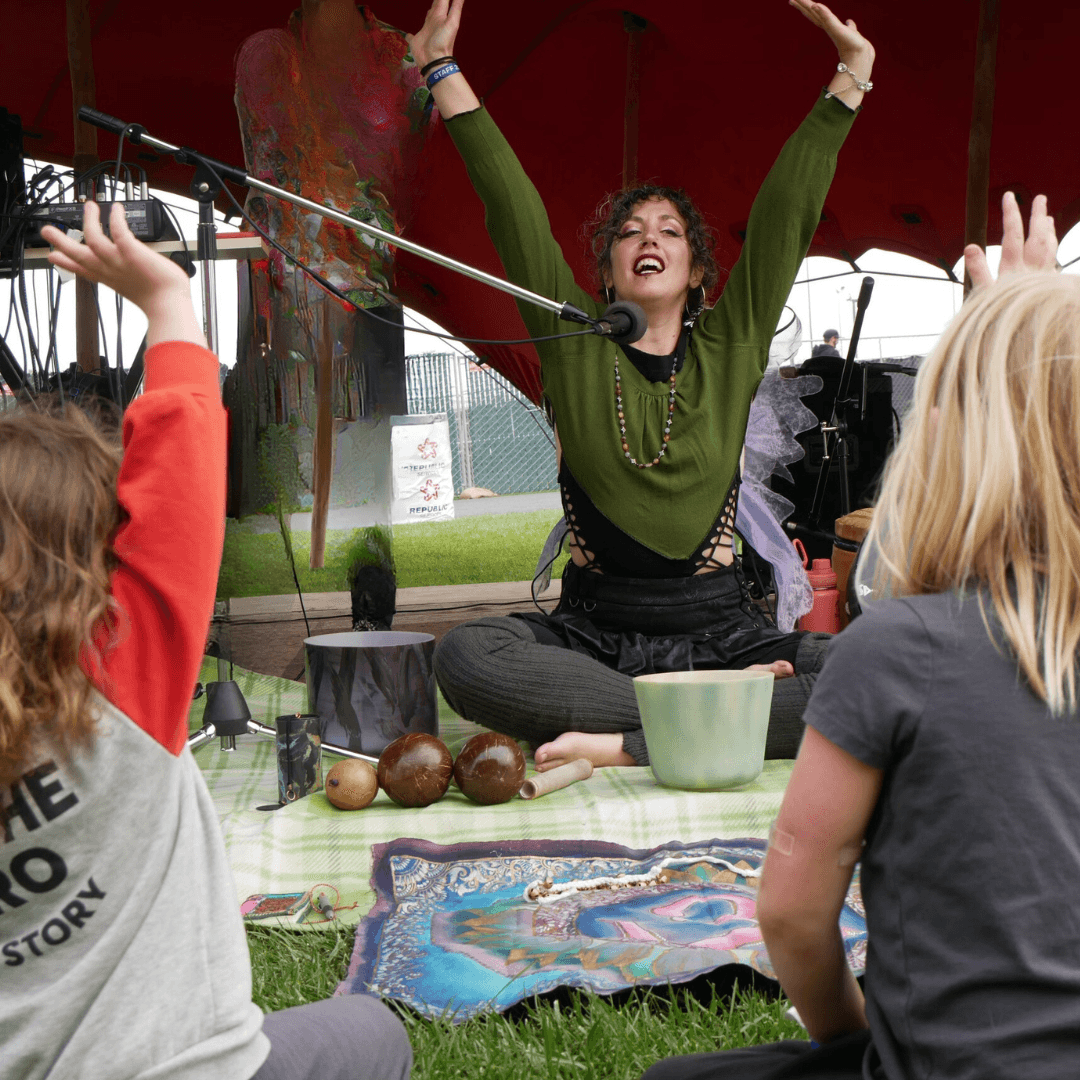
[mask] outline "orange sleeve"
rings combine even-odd
[[[218,358],[204,348],[185,342],[165,342],[146,351],[144,391],[126,411],[123,423],[124,454],[118,480],[118,501],[128,516],[113,541],[120,563],[112,578],[111,593],[118,607],[117,618],[97,627],[94,642],[99,660],[88,654],[83,667],[101,694],[171,752],[178,755],[185,744],[190,704],[209,629],[224,538],[226,478],[226,415],[220,400]]]

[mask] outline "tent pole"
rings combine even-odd
[[[628,188],[636,183],[638,166],[640,73],[640,48],[641,34],[647,27],[646,20],[629,12],[623,11],[623,27],[627,35],[627,50],[626,83],[624,103],[624,135],[622,181],[623,189]]]
[[[969,138],[965,233],[965,246],[974,243],[985,249],[987,237],[991,137],[993,122],[996,58],[1000,17],[1000,0],[980,0],[977,36],[971,123]],[[964,283],[965,297],[970,291],[973,283],[965,272]]]
[[[77,175],[99,163],[96,128],[79,121],[78,111],[81,106],[96,107],[96,99],[89,0],[66,0],[66,15],[68,58],[73,100],[74,146],[73,167]],[[95,371],[99,365],[99,348],[97,306],[97,286],[79,277],[75,283],[76,311],[75,333],[76,339],[76,357],[79,370]]]
[[[321,325],[316,350],[316,416],[313,451],[313,500],[311,525],[309,569],[320,569],[324,567],[327,524],[334,451],[333,430],[333,370],[334,336],[331,324],[330,299],[325,298],[316,317]],[[299,288],[306,288],[306,283],[301,282]]]

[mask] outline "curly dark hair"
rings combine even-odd
[[[593,217],[585,229],[595,262],[599,295],[605,299],[604,275],[611,269],[611,251],[621,229],[637,205],[650,200],[667,200],[676,208],[686,223],[687,239],[691,249],[692,265],[705,271],[702,282],[703,302],[715,287],[719,278],[719,271],[713,253],[716,241],[715,231],[705,223],[704,217],[684,190],[651,184],[644,184],[607,195],[600,203]]]
[[[42,398],[34,405],[0,412],[0,788],[8,787],[30,767],[44,747],[64,759],[90,743],[97,727],[89,681],[81,663],[85,659],[96,672],[102,671],[102,655],[119,633],[121,616],[110,594],[111,575],[119,563],[111,540],[123,516],[117,500],[116,484],[121,459],[120,432],[103,430],[101,417],[71,404]]]

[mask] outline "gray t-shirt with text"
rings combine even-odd
[[[976,597],[950,593],[882,601],[853,622],[833,643],[805,715],[806,722],[858,760],[884,771],[883,787],[867,833],[861,876],[869,933],[866,991],[868,1017],[880,1063],[873,1072],[893,1080],[924,1078],[1075,1080],[1080,1069],[1080,717],[1054,717],[1022,678],[997,629],[998,647],[990,640]]]

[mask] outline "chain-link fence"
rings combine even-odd
[[[447,413],[453,450],[453,474],[457,493],[471,487],[486,488],[498,495],[553,490],[557,488],[557,468],[553,434],[540,409],[496,371],[470,357],[455,353],[413,355],[406,359],[408,414]]]
[[[408,410],[410,414],[447,413],[453,450],[453,471],[456,493],[471,487],[487,488],[499,495],[557,489],[557,467],[553,436],[541,410],[495,370],[479,364],[475,358],[456,353],[414,355],[406,359]],[[886,376],[892,381],[892,404],[898,427],[911,403],[915,372],[922,356],[911,356],[889,361],[911,372],[891,371]]]

